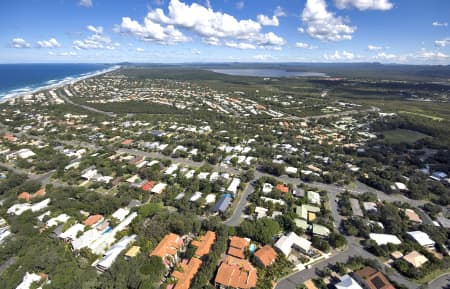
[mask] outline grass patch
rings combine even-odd
[[[407,143],[412,144],[421,139],[429,137],[428,135],[415,131],[403,129],[397,129],[393,130],[389,130],[381,132],[386,142],[391,143],[397,144],[400,143]]]
[[[422,113],[417,112],[405,111],[399,111],[399,113],[411,114],[414,115],[423,117],[438,121],[440,121],[444,120],[444,118],[430,115]]]

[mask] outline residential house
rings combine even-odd
[[[422,219],[420,217],[414,210],[410,209],[405,209],[404,213],[409,220],[410,221],[416,223],[422,223]]]
[[[250,240],[248,239],[235,236],[231,236],[233,237],[230,237],[230,243],[228,251],[228,255],[230,255],[238,258],[245,259],[245,251],[250,244]]]
[[[98,214],[96,215],[92,215],[87,218],[83,223],[87,226],[94,227],[99,224],[104,220],[104,217],[102,215]]]
[[[354,275],[355,279],[361,284],[362,284],[365,289],[395,289],[395,288],[387,278],[379,271],[369,266],[355,272]]]
[[[222,195],[218,202],[216,204],[213,210],[213,212],[217,212],[224,213],[228,208],[232,201],[232,199],[231,195],[227,194],[223,194],[225,195]]]
[[[160,194],[164,191],[167,186],[167,184],[165,183],[159,183],[151,189],[151,192],[156,194]]]
[[[308,221],[312,221],[315,219],[316,215],[316,213],[319,213],[321,208],[306,204],[302,204],[304,205],[298,206],[296,208],[296,213],[300,218]]]
[[[256,287],[257,279],[257,271],[251,264],[248,260],[241,259],[235,258],[231,256],[227,256],[225,260],[220,265],[216,275],[215,280],[216,287],[222,288],[249,289]]]
[[[193,242],[190,244],[198,248],[195,252],[195,256],[199,258],[204,257],[202,256],[208,255],[215,241],[216,237],[216,236],[215,232],[211,231],[207,231],[205,235],[201,236],[198,240],[191,241]]]
[[[311,242],[304,238],[299,236],[293,232],[291,232],[287,235],[283,236],[275,243],[274,247],[276,248],[286,256],[286,257],[290,255],[293,248],[297,249],[305,253],[309,252],[311,248]]]
[[[121,252],[127,248],[132,242],[134,242],[137,236],[136,235],[132,235],[130,236],[125,236],[123,237],[107,251],[99,261],[99,262],[94,263],[98,271],[103,272],[109,269],[113,264]]]
[[[150,256],[157,256],[161,258],[166,267],[173,267],[178,261],[178,251],[183,247],[184,243],[182,238],[178,234],[170,233],[165,236],[153,250],[150,254]]]
[[[339,283],[335,284],[336,289],[363,289],[349,274],[342,276]]]
[[[433,248],[435,245],[435,241],[432,240],[427,233],[420,231],[412,231],[406,233],[416,242],[423,247],[429,248]]]
[[[403,260],[404,260],[416,268],[419,268],[425,264],[428,260],[425,256],[416,251],[413,251],[408,254],[404,256],[403,255]]]
[[[312,233],[315,235],[323,237],[328,237],[331,232],[327,227],[319,224],[312,224]]]
[[[231,183],[230,184],[227,189],[227,192],[235,196],[239,187],[240,183],[241,182],[239,178],[233,178]]]
[[[394,235],[386,234],[370,233],[369,235],[370,239],[374,240],[377,244],[378,245],[386,245],[390,243],[393,244],[397,245],[401,244],[401,242],[399,238]]]
[[[132,246],[125,254],[124,256],[126,260],[128,260],[135,257],[140,253],[140,249],[142,249],[138,246]]]
[[[190,259],[188,263],[183,262],[179,264],[180,268],[180,270],[177,269],[172,272],[171,276],[175,279],[177,280],[174,289],[189,289],[192,281],[201,266],[202,262],[200,259],[194,257]]]
[[[320,205],[321,203],[321,201],[320,194],[316,192],[312,191],[308,191],[307,194],[307,199],[309,203],[316,205]]]
[[[274,263],[277,257],[277,253],[276,252],[270,245],[267,245],[255,252],[254,256],[257,262],[264,267],[268,267]]]
[[[155,182],[153,181],[147,181],[145,182],[141,185],[141,189],[146,192],[151,191],[155,185]]]
[[[276,186],[276,190],[281,192],[284,193],[288,193],[289,191],[289,187],[285,185],[280,183],[281,184],[277,184]]]

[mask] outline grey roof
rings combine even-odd
[[[231,204],[232,199],[231,197],[227,195],[223,195],[220,199],[216,204],[213,210],[215,212],[219,211],[221,212],[225,212],[230,204]]]

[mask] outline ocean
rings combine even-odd
[[[23,93],[35,91],[50,86],[57,85],[64,82],[75,80],[79,78],[84,77],[101,72],[102,71],[112,69],[113,65],[101,64],[0,64],[0,100],[18,95]]]

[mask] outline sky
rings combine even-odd
[[[101,63],[136,62],[163,63],[206,62],[371,62],[417,64],[450,64],[450,0],[194,0],[1,0],[0,5],[0,63]]]

